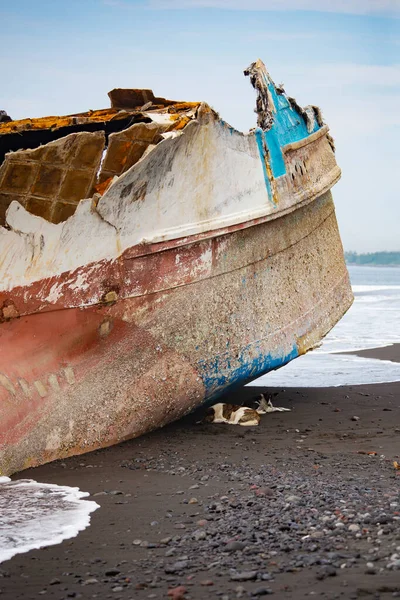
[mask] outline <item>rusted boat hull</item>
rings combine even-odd
[[[277,219],[236,227],[207,239],[198,236],[154,246],[147,256],[130,256],[128,251],[112,266],[113,280],[106,283],[115,290],[96,306],[68,308],[70,298],[63,296],[64,306],[10,320],[0,325],[1,353],[0,358],[0,416],[1,472],[7,474],[56,459],[85,452],[142,434],[182,416],[196,406],[284,364],[313,347],[336,323],[351,304],[352,299],[330,192],[308,205]],[[91,288],[100,290],[110,272],[110,264],[90,265]],[[131,283],[146,290],[146,294],[120,299],[130,294]],[[39,281],[38,288],[51,287],[53,281]]]
[[[260,60],[245,70],[257,92],[257,128],[246,135],[231,128],[207,104],[174,102],[155,96],[148,90],[112,90],[112,109],[75,115],[0,123],[0,191],[0,474],[6,475],[34,465],[107,446],[160,427],[224,393],[290,361],[318,344],[349,307],[352,297],[330,191],[341,175],[335,159],[333,141],[317,107],[301,107],[273,82]]]

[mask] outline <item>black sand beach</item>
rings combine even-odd
[[[92,516],[90,527],[73,539],[58,545],[20,555],[0,565],[0,597],[9,599],[66,598],[129,599],[163,598],[188,599],[219,598],[223,600],[271,595],[277,598],[400,598],[400,472],[392,463],[400,458],[400,383],[350,387],[287,389],[244,388],[224,400],[242,402],[263,392],[279,392],[273,404],[290,408],[293,412],[264,415],[258,428],[196,424],[196,414],[144,437],[111,448],[26,471],[17,476],[45,482],[77,486],[90,493],[100,507]],[[385,359],[400,360],[400,345],[385,348]],[[369,354],[384,359],[380,349]]]
[[[365,358],[373,358],[381,360],[388,360],[394,362],[400,362],[400,344],[392,344],[394,345],[371,349],[361,350],[353,352],[343,353],[344,354],[354,355],[359,356]]]

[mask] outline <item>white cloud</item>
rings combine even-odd
[[[248,0],[245,2],[242,0],[149,0],[149,5],[153,8],[176,9],[205,8],[213,8],[235,10],[280,11],[313,11],[343,13],[354,14],[399,14],[400,10],[398,0]]]

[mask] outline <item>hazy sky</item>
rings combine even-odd
[[[258,57],[264,61],[276,82],[284,82],[286,91],[304,105],[310,103],[320,105],[336,142],[338,161],[343,171],[342,180],[333,190],[344,249],[361,251],[400,250],[399,151],[400,115],[400,25],[399,0],[40,0],[0,0],[1,29],[0,42],[1,67],[0,106],[14,118],[62,114],[109,106],[107,91],[115,87],[150,87],[159,95],[175,99],[208,101],[230,124],[243,131],[255,125],[255,96],[242,70]]]

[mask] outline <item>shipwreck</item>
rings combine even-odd
[[[246,135],[229,126],[205,102],[177,102],[154,96],[152,90],[116,89],[109,93],[111,108],[67,116],[16,120],[3,117],[0,123],[0,475],[7,475],[42,463],[114,444],[160,427],[224,393],[286,363],[316,346],[348,309],[353,300],[330,190],[340,177],[331,136],[317,106],[302,108],[274,83],[260,60],[246,70],[257,93],[257,126]]]

